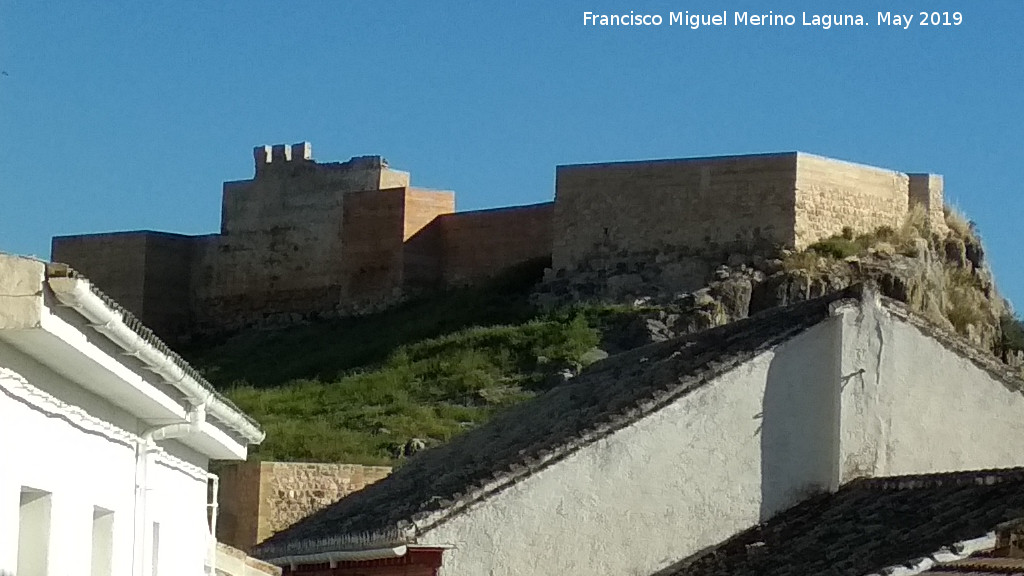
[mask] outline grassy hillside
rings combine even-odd
[[[595,346],[612,352],[640,345],[655,335],[667,337],[728,321],[728,315],[708,314],[707,303],[716,311],[726,302],[713,300],[729,290],[706,289],[703,297],[657,306],[584,306],[543,314],[529,304],[528,296],[548,262],[530,262],[479,288],[454,290],[370,316],[322,322],[276,330],[249,331],[216,341],[196,342],[182,353],[213,383],[266,428],[268,440],[254,451],[255,458],[381,464],[397,462],[411,444],[437,444],[490,418],[495,411],[554,386],[597,357]],[[1008,359],[1024,349],[1024,324],[1004,308],[987,271],[980,267],[982,249],[975,229],[961,215],[947,210],[947,223],[954,233],[945,239],[927,238],[923,212],[917,211],[900,230],[885,228],[858,236],[849,231],[783,257],[780,271],[760,282],[782,281],[771,294],[791,295],[787,282],[813,277],[835,287],[869,278],[874,264],[892,272],[890,282],[913,308],[965,335],[989,337],[990,350]],[[743,277],[750,292],[754,286],[749,277]]]
[[[272,331],[251,331],[217,342],[197,342],[184,352],[206,377],[267,429],[267,441],[254,452],[260,459],[330,461],[372,464],[391,463],[409,440],[422,439],[428,444],[445,441],[460,431],[488,419],[495,410],[531,396],[559,381],[558,372],[579,366],[598,342],[598,334],[582,312],[567,312],[539,317],[527,301],[528,289],[538,279],[545,263],[531,263],[512,271],[483,288],[454,291],[381,314]]]

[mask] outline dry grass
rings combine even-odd
[[[927,213],[921,204],[915,204],[908,212],[898,233],[898,238],[901,244],[911,243],[918,238],[928,238],[928,232]]]
[[[783,260],[783,269],[788,272],[801,271],[812,273],[817,271],[819,267],[819,260],[821,256],[819,253],[811,249],[798,252],[794,252],[786,256]]]
[[[944,272],[944,283],[943,288],[945,303],[944,314],[957,331],[962,334],[966,334],[970,325],[978,327],[986,323],[990,316],[990,303],[979,288],[975,277],[968,271],[959,269],[947,268]]]
[[[945,222],[948,228],[958,237],[963,239],[976,237],[973,223],[955,206],[945,205],[943,209]]]

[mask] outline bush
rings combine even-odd
[[[1024,351],[1024,320],[1008,314],[1001,318],[1002,343],[1001,343],[1003,351]]]
[[[945,315],[956,330],[962,334],[966,334],[968,325],[981,326],[986,320],[989,303],[977,286],[977,281],[970,272],[958,269],[945,269],[944,274],[944,284],[943,289],[946,302]]]
[[[975,227],[974,223],[968,220],[964,214],[955,207],[947,205],[943,208],[945,222],[948,228],[958,237],[962,239],[972,238],[976,238]]]
[[[856,255],[862,253],[862,247],[859,243],[852,239],[852,231],[850,239],[843,235],[839,236],[834,236],[810,245],[809,250],[821,255],[841,260],[847,257]]]

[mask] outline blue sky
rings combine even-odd
[[[456,190],[459,210],[550,200],[555,166],[568,163],[798,150],[910,172],[937,172],[945,175],[947,198],[979,224],[1002,292],[1024,308],[1024,266],[1019,255],[1024,204],[1024,3],[1020,0],[973,2],[601,1],[587,2],[130,2],[68,3],[0,1],[0,250],[47,257],[52,235],[133,229],[205,233],[218,230],[221,181],[252,177],[252,146],[310,140],[317,160],[334,161],[365,154],[382,154],[398,169],[410,171],[415,185]],[[795,14],[794,27],[583,27],[583,12],[631,12],[654,14],[753,11]],[[961,11],[961,26],[893,28],[875,26],[878,10],[913,14],[926,5],[930,11]],[[865,16],[872,26],[824,29],[799,25],[803,12],[821,13],[823,4]]]

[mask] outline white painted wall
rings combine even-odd
[[[450,544],[456,547],[446,552],[442,572],[446,576],[562,575],[579,574],[647,575],[706,546],[713,545],[802,499],[807,493],[831,488],[836,481],[838,426],[836,381],[839,319],[819,325],[785,344],[728,373],[665,408],[495,495],[425,534],[419,544]]]
[[[18,503],[22,485],[51,493],[51,524],[48,574],[64,576],[90,575],[94,506],[114,512],[112,569],[114,576],[130,576],[132,568],[135,465],[135,446],[138,430],[125,430],[124,423],[133,421],[132,415],[120,411],[115,418],[100,419],[89,414],[109,415],[120,410],[96,397],[73,390],[75,384],[39,364],[34,364],[8,346],[0,342],[0,482],[0,574],[16,572],[18,545]],[[161,450],[151,456],[147,482],[150,521],[161,522],[161,574],[189,576],[203,575],[207,543],[205,458],[171,440],[173,456]],[[73,405],[56,399],[63,389],[79,402]],[[110,425],[109,420],[118,421],[122,426]]]
[[[847,309],[843,315],[843,356],[842,373],[846,376],[842,396],[842,478],[844,482],[860,476],[883,476],[1018,466],[1024,465],[1024,396],[1020,391],[1012,390],[967,359],[948,350],[937,340],[920,332],[918,328],[894,317],[884,308],[866,306]]]

